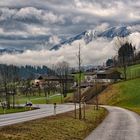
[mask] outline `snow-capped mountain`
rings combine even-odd
[[[50,44],[49,39],[52,36],[46,36],[48,35],[43,36],[39,36],[39,38],[30,38],[28,39],[29,41],[32,40],[36,41],[38,39],[40,42],[42,48],[47,46],[48,48],[46,49],[54,50],[58,50],[61,46],[65,45],[69,45],[73,43],[75,41],[80,40],[84,40],[85,44],[87,44],[93,41],[98,38],[102,37],[103,38],[112,39],[117,36],[120,37],[125,37],[131,34],[132,33],[136,32],[140,32],[140,30],[138,29],[132,30],[130,26],[115,26],[117,27],[112,27],[107,29],[104,31],[100,31],[97,29],[92,30],[84,31],[79,34],[76,35],[72,37],[67,39],[61,38],[61,40],[59,44],[54,45],[54,43]],[[25,49],[21,50],[16,48],[17,47],[11,46],[11,48],[5,47],[7,48],[0,48],[0,55],[5,54],[5,53],[12,54],[23,53],[28,48],[28,44],[27,43],[26,45],[25,41],[23,45],[27,48]],[[35,43],[34,45],[32,44],[33,45],[35,49],[42,50],[38,47],[39,48],[35,48]],[[12,36],[11,38],[9,37],[10,41],[11,40],[15,39]],[[22,38],[18,38],[23,40],[25,40]],[[4,39],[3,37],[2,39]],[[25,46],[27,45],[27,47]]]
[[[70,44],[75,41],[78,40],[79,40],[83,39],[87,45],[89,43],[92,41],[94,41],[95,38],[101,37],[105,38],[112,39],[117,36],[120,37],[125,37],[134,32],[132,31],[126,26],[120,26],[118,27],[113,27],[106,30],[102,32],[97,30],[93,30],[85,31],[77,35],[66,40],[61,42],[61,43],[56,45],[51,48],[51,50],[57,50],[63,45]]]
[[[130,33],[131,35],[131,31],[126,27],[128,26],[124,26],[120,27],[114,27],[110,28],[107,30],[103,32],[98,34],[98,37],[102,37],[113,38],[117,36],[120,37],[125,37],[129,35]]]
[[[49,50],[58,50],[61,46],[66,44],[70,44],[75,41],[78,40],[82,39],[85,35],[87,32],[88,31],[85,31],[75,36],[70,38],[67,40],[62,41],[61,43],[54,46]]]

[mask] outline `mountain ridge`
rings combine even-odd
[[[90,30],[86,30],[76,35],[74,35],[74,36],[67,39],[62,39],[59,44],[54,45],[49,49],[50,51],[53,50],[57,50],[62,47],[60,46],[66,45],[70,45],[75,41],[83,39],[85,43],[86,44],[87,44],[93,41],[97,38],[101,38],[100,37],[109,39],[113,39],[113,38],[118,36],[119,37],[125,37],[135,32],[140,32],[139,30],[135,30],[131,29],[131,26],[115,26],[113,27],[107,28],[106,30],[102,31],[101,31],[97,29]],[[0,48],[0,55],[7,54],[21,54],[25,52],[25,50],[13,48]],[[44,39],[45,39],[43,35],[43,41],[44,43]],[[46,38],[46,41],[48,41],[48,38]]]
[[[112,39],[115,37],[125,37],[129,35],[134,32],[136,32],[129,29],[128,30],[128,26],[113,26],[115,27],[108,28],[108,29],[104,31],[92,30],[88,30],[83,32],[79,34],[64,41],[65,42],[60,42],[60,43],[53,46],[50,50],[57,50],[63,45],[70,44],[75,41],[78,40],[82,39],[86,42],[84,43],[87,44],[91,42],[92,40],[93,42],[95,38],[101,37],[105,38]]]

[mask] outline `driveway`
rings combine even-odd
[[[54,106],[53,104],[49,104],[47,105],[38,105],[36,106],[40,108],[40,109],[24,112],[10,114],[0,115],[0,126],[3,126],[10,125],[23,122],[32,120],[41,118],[54,115]],[[57,105],[56,110],[56,114],[58,114],[74,110],[74,105],[70,104],[60,104],[62,105]],[[78,109],[78,106],[77,107]]]
[[[102,123],[84,140],[140,140],[140,116],[133,112],[122,108],[116,107],[106,106],[102,106],[105,107],[109,112],[109,114],[108,115]]]

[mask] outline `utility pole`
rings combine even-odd
[[[78,59],[79,71],[79,75],[78,88],[79,102],[79,119],[82,119],[82,115],[81,104],[81,47],[79,43]]]

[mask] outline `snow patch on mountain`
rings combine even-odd
[[[78,40],[84,40],[85,44],[88,44],[93,41],[97,38],[106,38],[110,40],[111,40],[116,37],[125,37],[137,31],[138,33],[139,31],[139,30],[135,28],[134,30],[133,27],[129,26],[116,26],[118,27],[114,27],[108,28],[108,29],[104,31],[100,31],[95,29],[96,30],[91,30],[85,31],[79,34],[64,41],[63,41],[56,45],[51,48],[50,50],[57,50],[64,45],[68,44],[69,45],[75,41]]]

